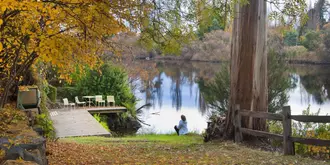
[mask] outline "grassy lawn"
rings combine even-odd
[[[202,137],[198,135],[178,136],[174,135],[142,135],[130,137],[120,138],[92,137],[82,137],[61,139],[56,142],[49,142],[47,147],[49,152],[48,160],[50,164],[259,164],[275,165],[282,164],[298,164],[314,165],[330,164],[325,162],[304,158],[297,156],[284,156],[279,153],[275,153],[252,149],[228,141],[224,142],[220,142],[204,143]]]

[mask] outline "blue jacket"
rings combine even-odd
[[[187,121],[184,121],[180,120],[179,123],[178,127],[179,131],[179,135],[184,135],[188,133]]]

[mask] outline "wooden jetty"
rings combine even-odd
[[[85,136],[110,136],[110,133],[99,124],[90,113],[118,113],[127,111],[125,107],[86,107],[84,108],[78,108],[72,109],[74,108],[68,109],[69,108],[61,109],[54,109],[50,110],[50,116],[53,122],[56,134],[56,137],[62,138],[66,137]]]

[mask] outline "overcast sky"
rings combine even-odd
[[[306,0],[307,2],[308,7],[311,7],[309,6],[314,7],[314,5],[316,1],[317,0]]]
[[[319,0],[305,0],[305,1],[307,4],[307,8],[308,10],[312,8],[314,8],[315,3]],[[277,10],[276,7],[275,7],[270,4],[268,4],[268,13],[272,11],[276,11]],[[326,12],[325,15],[325,19],[328,20],[329,20],[329,18],[328,13],[329,13],[330,13],[329,11],[327,14]],[[275,21],[271,21],[270,23],[269,21],[270,25],[274,25],[275,23]],[[299,22],[295,22],[295,27],[299,26]],[[325,1],[329,3],[330,0],[327,0]]]

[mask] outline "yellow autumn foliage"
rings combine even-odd
[[[0,78],[4,79],[18,76],[26,70],[33,63],[37,61],[46,62],[57,68],[64,77],[69,78],[68,74],[73,72],[75,69],[87,66],[92,67],[96,66],[99,62],[100,56],[106,51],[115,51],[116,47],[110,40],[111,37],[119,33],[138,28],[140,15],[143,12],[137,12],[139,3],[135,1],[117,0],[112,1],[106,0],[51,0],[47,1],[25,0],[0,0],[0,15]]]
[[[330,159],[330,147],[323,146],[319,146],[307,145],[307,152],[312,155],[318,155],[316,156],[323,155],[321,156],[327,159]],[[306,137],[309,138],[314,138],[318,139],[329,140],[330,138],[330,132],[326,130],[322,132],[318,133],[320,134],[315,134],[315,131],[313,130],[311,130],[306,132]]]

